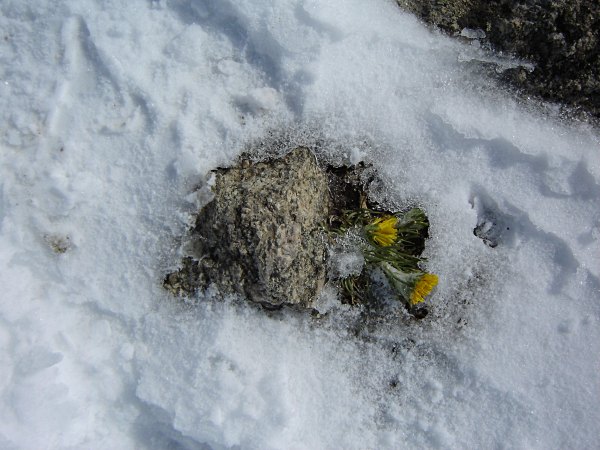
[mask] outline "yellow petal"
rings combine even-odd
[[[433,289],[438,283],[438,276],[434,274],[425,273],[422,277],[421,276],[415,285],[410,297],[410,304],[415,305],[424,301],[425,297],[430,294]]]
[[[394,216],[385,216],[375,219],[372,223],[374,229],[372,232],[372,239],[379,245],[386,247],[392,245],[396,241],[398,233],[396,227],[398,219]]]

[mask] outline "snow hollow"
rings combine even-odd
[[[595,448],[600,438],[600,138],[593,127],[564,120],[519,101],[483,74],[477,59],[506,63],[482,54],[482,49],[432,32],[388,0],[237,0],[105,0],[2,0],[0,8],[0,448],[170,448],[319,449],[348,448]],[[177,301],[161,288],[162,277],[179,259],[179,241],[202,199],[191,193],[209,170],[232,163],[250,142],[268,145],[275,135],[287,145],[320,145],[323,156],[332,160],[372,162],[386,181],[375,194],[389,203],[422,205],[431,220],[431,237],[427,245],[428,269],[438,274],[441,282],[431,299],[432,313],[423,322],[392,321],[356,328],[357,312],[335,305],[323,321],[290,312],[270,315],[240,302],[198,298],[196,307]],[[499,244],[491,249],[472,232],[481,224]]]

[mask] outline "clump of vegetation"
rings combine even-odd
[[[358,245],[364,258],[365,264],[360,274],[353,274],[340,278],[339,285],[346,300],[352,304],[366,303],[369,296],[371,272],[381,270],[390,285],[411,314],[418,318],[424,317],[428,312],[422,305],[427,297],[438,283],[437,275],[426,272],[421,267],[424,260],[421,256],[428,233],[429,223],[424,211],[416,207],[405,212],[376,211],[363,205],[355,210],[343,210],[340,214],[331,216],[328,229],[332,235],[344,236],[350,233],[360,236]]]
[[[66,236],[51,234],[53,235],[45,235],[44,238],[46,242],[50,247],[54,253],[63,254],[70,250],[72,246],[71,239],[67,234]]]

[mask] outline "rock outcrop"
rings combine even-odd
[[[496,49],[529,60],[535,64],[535,70],[530,72],[521,67],[504,71],[504,78],[528,93],[552,101],[557,101],[585,111],[600,119],[600,17],[600,1],[593,0],[396,0],[400,6],[414,13],[427,22],[436,25],[452,34],[458,33],[465,28],[483,30],[489,43]]]

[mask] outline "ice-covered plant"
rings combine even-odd
[[[420,255],[423,250],[428,231],[428,219],[421,209],[415,208],[403,213],[385,213],[365,208],[357,210],[346,211],[332,219],[330,230],[339,234],[345,234],[351,229],[359,229],[363,237],[360,247],[365,260],[367,270],[380,269],[398,296],[411,311],[428,296],[438,283],[437,275],[424,272],[421,267],[424,260]],[[359,276],[354,275],[340,279],[340,286],[346,296],[354,303],[365,298],[366,278],[362,272]]]

